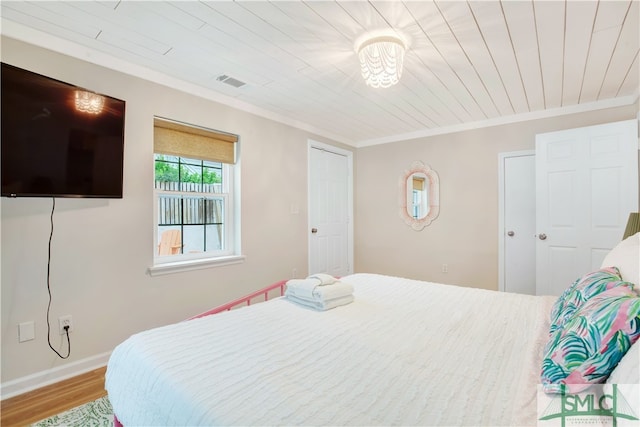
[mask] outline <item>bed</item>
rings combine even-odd
[[[193,319],[135,334],[115,349],[107,365],[106,388],[116,416],[123,426],[152,425],[403,425],[512,426],[536,425],[538,387],[544,346],[549,339],[550,313],[559,297],[522,295],[426,282],[374,274],[353,274],[340,279],[353,285],[355,302],[326,311],[313,311],[281,297],[247,307]]]

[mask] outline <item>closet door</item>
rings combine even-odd
[[[577,278],[588,272],[598,269],[607,252],[621,240],[629,213],[638,209],[638,120],[620,122],[536,135],[536,294],[541,295],[558,295]]]
[[[351,160],[347,155],[331,151],[323,147],[309,146],[309,155],[309,274],[326,273],[339,277],[352,273],[351,262],[352,257],[350,231],[351,224],[349,220],[351,213],[350,192],[351,182],[349,178],[351,167]]]
[[[499,222],[500,226],[499,245],[500,258],[499,269],[500,290],[534,295],[536,291],[536,266],[535,259],[536,243],[534,236],[536,228],[535,161],[535,154],[532,150],[507,153],[501,153],[499,158],[500,164],[499,176],[500,214]]]

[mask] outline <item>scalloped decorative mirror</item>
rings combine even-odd
[[[400,179],[400,215],[404,222],[414,230],[419,231],[430,224],[439,215],[439,178],[436,172],[418,160],[412,164],[410,169],[405,171]]]

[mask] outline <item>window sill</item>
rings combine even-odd
[[[203,269],[236,264],[243,263],[246,257],[243,255],[232,255],[222,257],[184,261],[154,265],[148,268],[148,274],[153,277],[163,275],[195,270]]]

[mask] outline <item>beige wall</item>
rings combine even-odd
[[[73,315],[72,354],[68,361],[62,361],[47,347],[45,315],[47,304],[46,273],[51,200],[40,198],[1,199],[1,271],[2,383],[107,352],[133,333],[183,319],[290,276],[294,267],[301,276],[307,272],[307,142],[309,138],[326,143],[332,143],[321,137],[137,78],[10,39],[2,38],[2,61],[126,100],[124,198],[117,200],[57,199],[51,265],[53,345],[57,348],[62,344],[57,331],[57,317],[68,314]],[[206,269],[151,278],[146,272],[153,259],[153,115],[162,116],[240,135],[241,158],[242,252],[247,258],[243,264]],[[18,344],[17,324],[35,320],[36,340]],[[290,214],[292,203],[299,205],[299,214]]]
[[[408,277],[417,279],[498,290],[498,153],[534,149],[536,134],[545,132],[637,118],[638,104],[631,106],[523,122],[358,149],[355,179],[355,270]],[[401,220],[399,213],[399,184],[401,175],[417,159],[429,165],[440,175],[440,215],[432,224],[421,231],[414,231]],[[442,273],[442,264],[448,264],[448,273]]]

